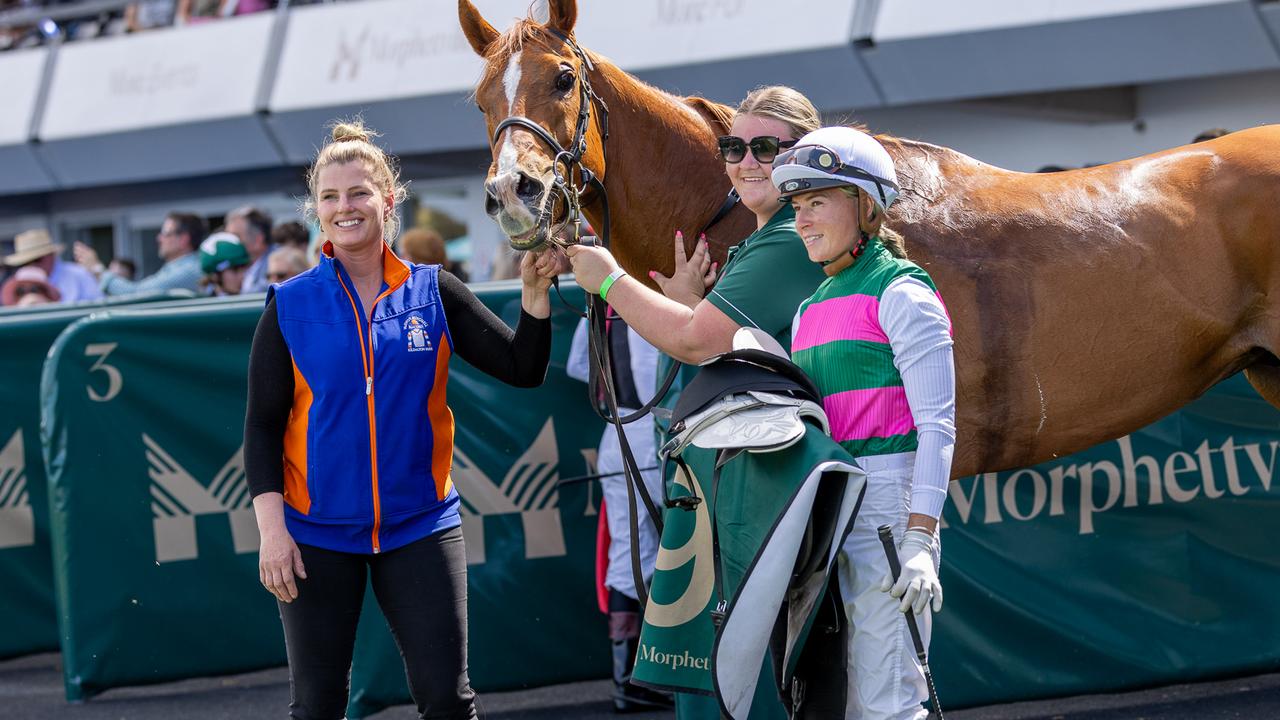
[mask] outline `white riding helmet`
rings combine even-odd
[[[798,194],[845,185],[856,186],[865,191],[882,210],[887,210],[898,196],[899,188],[892,158],[880,143],[868,134],[850,127],[837,126],[820,128],[803,136],[794,147],[778,155],[773,164],[772,181],[782,194],[782,200]]]

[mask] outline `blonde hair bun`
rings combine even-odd
[[[370,142],[378,134],[364,125],[362,121],[356,119],[355,121],[337,122],[333,124],[331,134],[332,142]]]

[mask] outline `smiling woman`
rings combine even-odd
[[[808,134],[776,160],[771,177],[794,210],[796,227],[809,257],[828,277],[799,309],[792,348],[794,362],[811,376],[822,394],[832,436],[867,471],[866,491],[852,529],[842,544],[839,577],[842,600],[851,627],[845,659],[857,692],[849,692],[849,716],[923,718],[928,682],[898,611],[915,613],[924,645],[929,643],[932,615],[942,607],[942,589],[937,574],[941,550],[936,531],[947,493],[955,441],[955,379],[950,320],[931,278],[923,269],[905,259],[900,236],[886,241],[885,214],[897,195],[898,181],[892,157],[873,137],[850,127],[827,127]],[[890,526],[903,564],[900,578],[884,577],[884,555],[877,529]]]
[[[458,510],[460,499],[451,479],[454,426],[446,398],[449,360],[455,354],[501,381],[525,388],[541,384],[550,354],[549,287],[559,265],[555,257],[526,255],[522,263],[522,313],[514,332],[475,298],[466,285],[438,265],[407,264],[390,251],[389,240],[397,234],[395,207],[405,196],[392,158],[372,142],[373,132],[358,123],[338,123],[307,176],[311,192],[307,203],[326,239],[319,265],[272,288],[251,348],[245,436],[245,467],[260,533],[260,582],[278,599],[290,664],[294,717],[343,718],[357,621],[368,576],[403,656],[411,692],[422,717],[475,718],[475,697],[469,685],[466,650],[466,564]]]

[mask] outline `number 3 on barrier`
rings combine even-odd
[[[123,387],[123,379],[119,370],[115,367],[105,363],[106,358],[116,349],[118,343],[98,343],[86,345],[85,352],[85,357],[97,357],[98,359],[89,369],[90,373],[97,371],[106,372],[108,379],[108,386],[105,394],[98,394],[91,385],[86,385],[87,394],[91,400],[99,402],[107,402],[117,396]]]

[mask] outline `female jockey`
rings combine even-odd
[[[796,212],[796,228],[812,261],[820,264],[827,278],[800,308],[793,324],[792,359],[811,376],[822,393],[833,436],[868,474],[866,493],[853,528],[840,554],[839,578],[846,614],[852,627],[847,658],[849,689],[846,716],[872,720],[925,719],[926,682],[901,612],[915,613],[926,648],[930,637],[931,613],[941,609],[943,596],[938,574],[940,550],[936,527],[946,498],[955,438],[955,378],[950,320],[929,274],[907,259],[901,236],[883,226],[884,214],[899,192],[892,158],[873,137],[850,127],[826,127],[810,133],[775,161],[771,179]],[[892,582],[877,527],[892,525],[902,566],[898,582]]]

